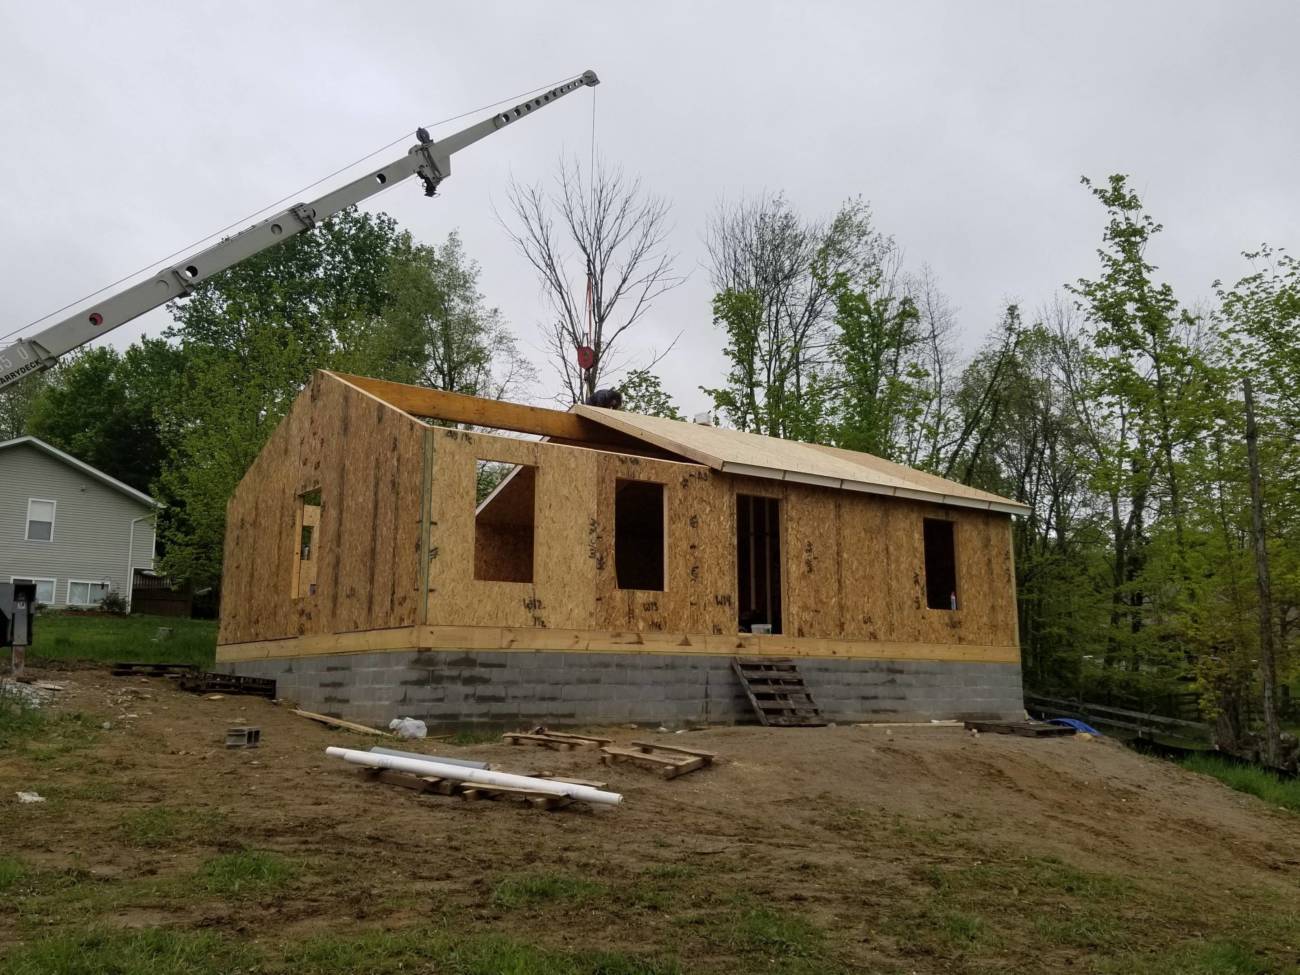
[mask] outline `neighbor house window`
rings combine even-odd
[[[11,582],[16,583],[36,584],[36,602],[44,604],[54,603],[56,583],[56,579],[42,579],[11,577]]]
[[[28,503],[26,540],[47,541],[52,540],[56,506],[56,501],[31,498]]]
[[[76,606],[98,606],[111,590],[111,583],[106,581],[87,581],[69,580],[68,587],[68,604]]]
[[[535,520],[537,467],[526,465],[513,465],[479,459],[476,463],[476,497],[473,578],[480,581],[531,583],[534,577]]]
[[[615,486],[615,564],[617,589],[663,591],[665,587],[664,489],[663,484],[619,479]]]
[[[928,609],[955,610],[958,606],[954,529],[954,524],[950,521],[935,519],[923,519],[926,600]]]

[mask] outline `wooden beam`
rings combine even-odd
[[[352,385],[413,416],[582,442],[610,443],[618,438],[615,432],[596,422],[576,414],[545,408],[493,400],[462,394],[342,373],[330,372],[332,376]]]

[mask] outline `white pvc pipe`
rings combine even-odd
[[[451,780],[520,789],[556,796],[564,796],[592,803],[616,805],[622,802],[621,794],[604,791],[585,786],[546,779],[470,768],[421,759],[407,758],[338,747],[327,747],[326,753],[357,765],[408,772],[416,775],[437,777]]]

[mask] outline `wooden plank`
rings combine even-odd
[[[299,709],[292,709],[291,713],[326,725],[363,734],[385,737],[395,737],[391,732],[377,729],[326,715],[311,712]]]
[[[640,750],[615,746],[606,746],[601,749],[603,761],[607,763],[616,762],[630,762],[658,772],[662,777],[670,779],[711,764],[711,759],[703,757],[674,757],[658,755]]]
[[[1008,734],[1025,737],[1061,737],[1073,735],[1077,732],[1071,727],[1051,724],[1039,724],[1028,722],[1008,722],[968,720],[964,724],[966,729],[985,733]]]
[[[547,735],[523,733],[507,733],[502,735],[503,739],[512,745],[531,744],[558,750],[571,750],[579,747],[579,742],[553,738]]]
[[[608,738],[555,731],[548,731],[544,733],[552,738],[573,740],[581,744],[598,745],[603,745],[612,743],[613,739]]]
[[[329,374],[376,397],[386,403],[413,416],[583,442],[610,444],[622,439],[602,425],[579,415],[551,409],[482,398],[451,392],[342,373]]]
[[[1008,645],[900,643],[750,635],[721,636],[678,631],[640,632],[485,626],[436,625],[399,627],[344,633],[309,634],[305,636],[266,640],[234,641],[218,645],[216,660],[220,662],[390,650],[433,649],[532,651],[572,651],[731,656],[738,650],[751,654],[771,653],[775,656],[813,658],[928,660],[980,663],[1020,663],[1019,649]]]
[[[702,750],[684,748],[677,746],[633,740],[630,744],[639,748],[656,750],[677,753],[687,756],[705,758],[712,762],[716,757],[716,753]]]

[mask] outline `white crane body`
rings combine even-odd
[[[0,349],[0,391],[27,375],[53,366],[60,357],[155,308],[187,295],[202,281],[253,256],[414,175],[420,176],[430,197],[450,173],[450,156],[578,88],[600,83],[594,72],[589,70],[578,77],[436,142],[421,128],[418,142],[403,156],[309,202],[295,204],[215,244],[188,255],[145,280],[117,292],[5,348]]]

